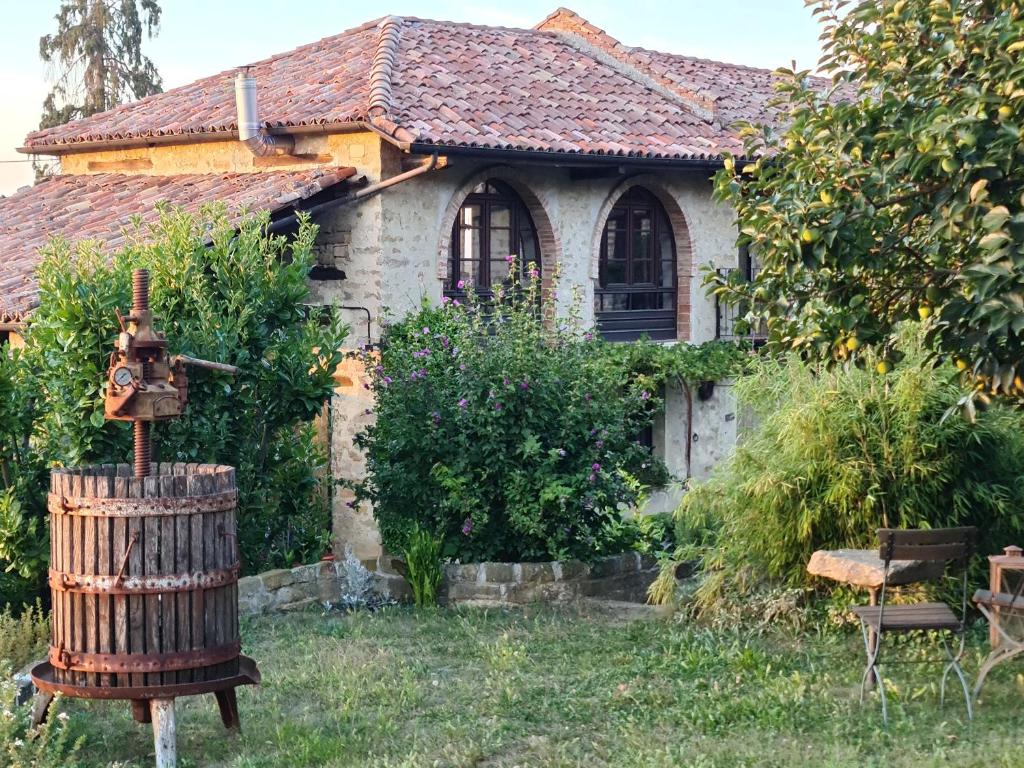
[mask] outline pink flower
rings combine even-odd
[[[466,398],[462,398],[458,401],[458,405],[460,409],[466,409],[468,405],[468,401]]]
[[[459,280],[456,285],[457,289],[461,289],[460,290],[465,288],[465,281],[463,280]]]
[[[510,264],[515,260],[515,256],[511,254],[510,254],[505,257],[505,261]]]
[[[468,536],[472,532],[473,528],[473,522],[471,518],[467,517],[464,521],[461,528],[462,534]]]

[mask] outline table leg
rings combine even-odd
[[[151,699],[150,707],[154,737],[155,757],[156,768],[176,768],[176,729],[174,699]]]

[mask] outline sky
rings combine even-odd
[[[562,2],[624,44],[767,68],[786,66],[795,60],[799,68],[814,68],[820,55],[819,30],[803,0],[522,0],[500,4],[454,0],[381,0],[373,3],[326,0],[161,0],[163,16],[158,36],[144,42],[144,51],[155,63],[167,89],[288,50],[388,14],[527,28],[536,25]],[[4,95],[0,113],[0,195],[10,194],[32,181],[32,167],[16,149],[37,125],[51,74],[38,57],[39,37],[53,31],[60,0],[0,0],[0,78]]]

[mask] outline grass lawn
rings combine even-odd
[[[876,699],[861,709],[856,700],[863,653],[858,636],[773,635],[760,637],[710,631],[662,621],[628,622],[604,615],[547,609],[428,611],[399,608],[375,614],[333,615],[306,614],[253,620],[242,626],[248,652],[261,664],[263,686],[239,689],[243,735],[230,736],[221,728],[213,696],[178,700],[179,763],[183,766],[374,766],[616,766],[728,768],[743,766],[914,766],[1020,766],[1024,723],[1024,667],[1011,663],[991,675],[974,723],[968,723],[956,691],[944,711],[938,708],[938,667],[913,665],[892,669],[898,702],[891,707],[889,733],[882,731]],[[151,731],[131,721],[128,704],[64,700],[74,731],[86,734],[83,766],[152,765]],[[975,635],[967,673],[976,671],[984,641],[980,628]]]

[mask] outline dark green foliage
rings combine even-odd
[[[802,363],[795,355],[781,361],[763,360],[751,375],[740,380],[735,388],[743,408],[749,408],[757,425],[742,440],[731,460],[708,482],[696,485],[685,497],[678,512],[680,549],[676,559],[702,558],[707,578],[700,595],[705,601],[767,583],[797,586],[808,582],[804,567],[814,550],[874,546],[877,527],[909,528],[978,525],[982,554],[998,551],[1024,534],[1024,414],[999,406],[979,414],[976,423],[943,415],[962,393],[958,386],[923,366],[924,354],[906,333],[901,343],[912,352],[888,377],[852,366],[828,370],[822,365]]]
[[[752,287],[734,280],[717,286],[721,298],[737,302],[752,322],[766,322],[771,346],[828,359],[857,358],[853,346],[875,346],[892,362],[900,357],[895,329],[899,321],[926,319],[930,350],[952,357],[990,393],[1024,399],[1024,214],[1024,54],[1024,9],[1017,0],[858,0],[808,0],[823,21],[825,54],[821,68],[839,84],[841,92],[828,95],[803,72],[784,72],[780,95],[787,129],[745,128],[746,156],[761,158],[746,165],[729,161],[716,180],[717,196],[737,209],[742,241],[750,244],[764,265]]]
[[[377,421],[358,438],[367,455],[368,479],[358,487],[359,498],[371,499],[386,548],[402,552],[417,525],[437,533],[445,540],[445,555],[466,561],[584,559],[619,550],[620,507],[638,499],[641,481],[658,484],[665,480],[664,466],[635,440],[654,413],[657,382],[645,375],[630,376],[609,357],[606,343],[577,328],[571,319],[555,325],[553,300],[539,301],[540,278],[532,278],[527,285],[497,290],[500,314],[471,298],[467,305],[428,306],[386,329],[379,364],[371,357]]]
[[[0,460],[30,427],[31,447],[18,442],[29,467],[129,461],[131,454],[131,424],[103,420],[104,375],[118,329],[115,309],[125,310],[131,305],[130,270],[144,266],[151,272],[151,306],[171,344],[171,352],[238,365],[238,376],[191,368],[188,411],[182,419],[155,425],[156,458],[162,461],[221,462],[238,467],[240,541],[245,571],[283,565],[321,555],[330,518],[322,480],[325,457],[315,443],[310,423],[330,395],[344,329],[304,307],[315,227],[304,221],[294,242],[265,235],[266,214],[232,225],[222,206],[210,206],[197,218],[176,210],[164,210],[154,227],[132,231],[124,248],[112,258],[87,245],[51,244],[39,269],[40,307],[32,314],[23,354],[0,366],[0,387],[10,365],[18,396],[30,404],[28,420],[0,410]],[[0,497],[0,557],[27,573],[39,574],[46,561],[18,543],[35,537],[45,557],[43,474],[35,470],[9,485],[25,519],[10,529],[5,521],[14,518]]]
[[[40,126],[43,130],[113,108],[119,104],[162,92],[161,79],[153,62],[141,52],[144,31],[151,39],[158,31],[161,9],[156,0],[63,0],[56,16],[57,32],[41,37],[39,47],[41,60],[55,67],[53,88],[45,99]]]

